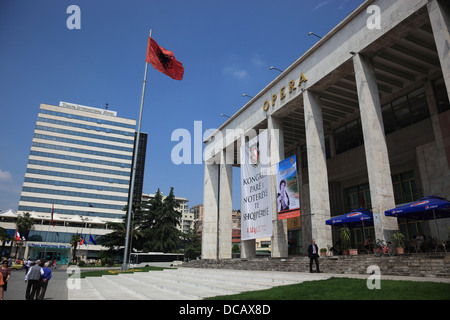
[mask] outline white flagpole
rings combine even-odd
[[[130,188],[128,203],[127,221],[127,225],[124,251],[123,262],[121,269],[123,271],[127,271],[129,259],[128,260],[129,250],[130,233],[131,225],[131,219],[134,190],[135,178],[137,163],[138,151],[139,145],[141,124],[142,118],[143,108],[147,78],[148,63],[146,60],[145,67],[144,78],[143,82],[140,109],[136,139],[134,154],[132,172]],[[149,33],[149,39],[152,35],[152,28]]]

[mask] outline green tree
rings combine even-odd
[[[2,241],[2,245],[1,252],[4,252],[6,243],[7,241],[11,241],[12,238],[11,237],[4,228],[0,227],[0,241]]]
[[[77,255],[76,257],[78,244],[81,240],[81,236],[78,234],[73,234],[70,241],[73,250],[72,251],[73,255],[72,257],[72,261],[75,262],[77,261]]]
[[[16,222],[16,226],[18,231],[21,236],[27,238],[30,230],[31,230],[35,223],[34,219],[31,217],[30,213],[26,212],[22,215],[19,215]],[[15,241],[16,245],[16,249],[15,258],[17,258],[18,241]]]
[[[172,187],[169,195],[163,200],[159,189],[150,205],[148,218],[149,226],[143,231],[148,240],[145,244],[144,248],[149,251],[171,252],[175,251],[180,243],[180,233],[177,227],[181,219],[181,212],[177,211],[179,205],[176,201],[173,191]]]
[[[22,236],[27,236],[30,230],[31,230],[35,223],[34,219],[32,218],[31,217],[30,213],[26,212],[22,215],[21,215],[17,218],[16,225],[17,228],[19,232]]]
[[[189,232],[182,235],[182,237],[184,245],[184,250],[185,258],[190,259],[194,259],[201,255],[201,240],[197,233],[193,230],[189,230]]]
[[[110,227],[114,231],[99,238],[99,241],[103,246],[108,248],[108,253],[109,257],[116,256],[120,254],[124,255],[123,254],[125,242],[127,227],[127,220],[128,214],[126,213],[123,218],[123,221],[119,223],[109,223]],[[132,252],[132,247],[136,248],[138,245],[138,241],[141,235],[139,225],[139,220],[131,219],[131,228],[130,233],[132,241],[129,242],[130,248],[129,252]],[[123,210],[127,211],[127,207]]]

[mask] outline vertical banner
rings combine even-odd
[[[241,173],[241,240],[248,240],[272,236],[272,211],[271,196],[270,175],[270,163],[268,143],[268,135],[267,130],[263,130],[259,135],[240,147]]]
[[[299,193],[297,179],[297,171],[296,156],[294,155],[278,163],[277,172],[277,200],[278,220],[296,217],[300,217],[300,206]]]

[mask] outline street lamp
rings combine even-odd
[[[312,32],[310,32],[309,31],[308,36],[313,35],[319,38],[320,39],[323,37],[319,36],[316,34]]]
[[[246,97],[253,98],[252,96],[246,94],[242,94],[242,97]]]
[[[275,67],[272,66],[268,69],[272,70],[276,70],[282,72],[283,72],[283,71]]]
[[[228,118],[232,118],[229,116],[224,114],[220,114],[220,116],[227,117]]]

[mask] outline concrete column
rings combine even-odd
[[[241,258],[249,259],[252,258],[256,258],[256,240],[254,239],[249,240],[241,241],[241,245],[240,250],[241,254]]]
[[[272,231],[271,252],[271,256],[277,258],[284,257],[288,257],[288,242],[287,221],[286,219],[278,220],[277,203],[276,199],[277,181],[276,176],[277,166],[280,161],[284,159],[284,140],[282,122],[270,115],[268,117],[268,126],[269,148],[270,154],[271,176],[271,183],[273,192],[272,195]]]
[[[353,58],[360,110],[361,121],[363,132],[364,142],[370,189],[375,233],[377,239],[390,241],[391,236],[398,228],[397,219],[385,216],[384,211],[395,207],[393,188],[388,153],[384,131],[384,127],[379,96],[373,65],[370,59],[357,53]]]
[[[307,146],[308,169],[310,198],[311,222],[311,234],[319,248],[327,248],[328,245],[332,246],[332,238],[331,227],[326,224],[326,220],[330,218],[330,206],[326,157],[322,112],[321,104],[318,96],[313,93],[305,90],[303,94],[306,138]]]
[[[427,5],[429,15],[434,37],[445,82],[449,98],[450,100],[450,30],[450,4],[448,0],[431,0]]]
[[[205,163],[204,178],[203,210],[202,240],[202,259],[218,259],[218,215],[219,193],[219,165],[214,163],[212,164]]]
[[[232,259],[232,165],[230,161],[226,161],[227,155],[227,150],[221,150],[220,173],[220,181],[219,192],[220,196],[219,201],[219,248],[218,255],[219,259]]]

